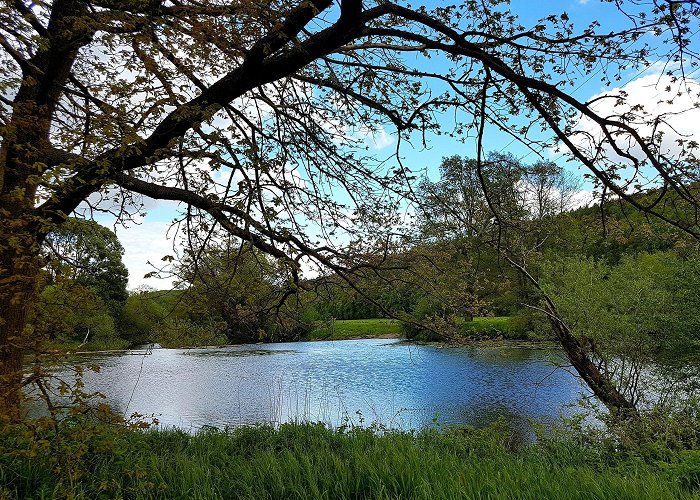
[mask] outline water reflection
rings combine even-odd
[[[346,341],[237,346],[209,349],[155,349],[151,355],[84,356],[68,362],[101,365],[100,373],[86,373],[84,379],[87,391],[98,391],[107,395],[107,401],[122,412],[156,416],[163,425],[194,429],[207,425],[218,426],[301,420],[321,421],[333,426],[346,424],[365,425],[375,423],[406,429],[414,429],[434,423],[484,425],[504,417],[514,428],[529,429],[528,419],[555,421],[561,413],[571,413],[583,390],[580,381],[564,370],[554,370],[554,363],[562,361],[555,352],[540,349],[514,348],[442,348],[383,340]]]
[[[196,350],[183,353],[185,355],[196,356],[229,357],[236,357],[255,356],[294,353],[298,351],[288,350],[280,350],[276,351],[259,349],[251,349],[249,350],[241,350],[237,351],[223,350]]]

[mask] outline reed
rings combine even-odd
[[[0,448],[0,498],[150,498],[339,499],[343,498],[374,499],[532,498],[583,499],[597,498],[646,499],[694,498],[696,484],[682,481],[675,469],[628,455],[618,454],[592,444],[581,444],[569,439],[547,440],[528,446],[518,446],[502,428],[474,429],[450,428],[439,431],[431,429],[416,433],[355,428],[332,430],[319,424],[286,424],[279,427],[242,427],[223,431],[205,430],[194,435],[175,430],[121,431],[109,428],[97,439],[84,443],[90,449],[82,455],[82,469],[76,474],[56,473],[56,465],[47,454],[25,456],[10,451],[18,448],[18,440],[5,433]]]

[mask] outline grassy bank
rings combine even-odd
[[[378,435],[366,430],[331,431],[318,425],[283,425],[278,431],[270,428],[241,428],[227,432],[209,431],[193,436],[177,431],[159,432],[113,431],[79,434],[84,445],[80,455],[50,453],[59,440],[32,443],[45,453],[12,453],[27,444],[27,438],[3,436],[0,451],[0,498],[236,498],[257,499],[404,498],[417,499],[464,498],[575,499],[582,498],[650,499],[691,498],[698,480],[689,482],[677,466],[643,460],[638,457],[615,454],[598,447],[566,441],[550,442],[517,449],[504,431],[454,429],[442,433],[427,431],[417,434],[390,432]],[[75,449],[69,439],[62,442],[68,452]]]
[[[361,319],[357,320],[332,320],[321,322],[305,336],[303,340],[337,340],[401,336],[404,332],[400,322],[392,319]],[[476,317],[471,321],[464,321],[459,324],[459,333],[466,339],[494,339],[498,338],[509,339],[527,339],[527,324],[522,318],[502,316],[500,317]],[[432,337],[435,335],[422,336],[419,334],[414,339],[419,340],[440,340]]]
[[[357,320],[332,320],[321,322],[304,337],[304,340],[340,340],[385,337],[399,337],[401,334],[401,329],[400,322],[392,319],[361,319]]]

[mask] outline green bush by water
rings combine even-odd
[[[650,462],[636,456],[617,454],[599,445],[586,445],[571,439],[544,442],[526,447],[517,447],[504,429],[492,428],[483,430],[465,429],[429,430],[418,433],[392,432],[379,433],[362,429],[330,430],[320,425],[287,424],[276,430],[269,427],[247,427],[226,431],[203,431],[194,436],[180,431],[126,431],[111,427],[72,428],[59,431],[70,435],[61,442],[68,454],[58,458],[50,451],[56,440],[41,442],[29,433],[5,432],[0,438],[0,498],[164,498],[327,499],[362,498],[451,499],[455,498],[584,499],[597,498],[636,499],[693,498],[698,483],[689,480],[688,468],[693,468],[698,456],[691,456],[689,465]],[[43,453],[26,452],[43,448]]]
[[[524,317],[515,316],[511,317],[507,316],[499,316],[495,317],[476,317],[471,321],[465,321],[459,325],[459,331],[462,336],[468,337],[491,338],[503,337],[505,339],[523,339],[527,338],[527,321]]]
[[[402,328],[404,336],[412,340],[424,341],[457,340],[481,340],[494,339],[521,340],[528,339],[528,320],[521,316],[500,316],[490,317],[475,317],[471,320],[460,318],[454,319],[454,323],[445,326],[446,328],[453,329],[453,333],[444,338],[434,331],[419,328],[415,325],[403,324]],[[439,325],[436,330],[441,332]]]

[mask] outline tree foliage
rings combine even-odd
[[[94,290],[109,308],[113,315],[117,315],[127,298],[128,271],[122,261],[124,249],[113,231],[95,222],[78,219],[70,219],[47,235],[45,244],[48,269],[54,280],[67,279]]]
[[[93,345],[117,340],[119,319],[127,297],[128,272],[122,261],[124,250],[113,231],[94,222],[77,219],[70,219],[47,236],[42,257],[43,264],[37,289],[38,295],[36,303],[29,317],[29,322],[35,337],[77,345],[88,339]]]
[[[490,154],[484,163],[452,157],[443,160],[441,181],[424,181],[419,199],[419,230],[430,241],[448,241],[470,248],[468,254],[474,256],[479,245],[488,247],[492,255],[512,268],[506,274],[518,285],[510,288],[521,307],[536,311],[547,320],[576,369],[605,404],[612,407],[647,407],[669,398],[668,384],[690,386],[687,382],[692,379],[683,363],[672,363],[675,373],[660,373],[656,361],[660,357],[667,360],[661,365],[668,368],[668,352],[676,354],[697,342],[696,301],[692,299],[697,280],[697,250],[679,228],[670,228],[661,221],[643,217],[623,199],[607,199],[595,206],[575,209],[570,201],[575,190],[559,167],[542,162],[527,166],[502,155]],[[680,212],[690,207],[659,189],[636,195],[638,200],[658,199],[661,209]],[[471,191],[463,189],[465,178],[472,181]],[[453,176],[448,169],[457,166],[460,177]],[[465,204],[463,192],[471,193]],[[493,278],[494,269],[485,273]]]
[[[672,377],[660,378],[653,368],[660,356],[667,352],[674,356],[699,340],[697,318],[700,312],[696,298],[698,259],[685,260],[669,253],[641,253],[626,255],[617,263],[611,265],[603,260],[570,257],[548,263],[546,273],[542,280],[545,289],[555,301],[562,318],[567,324],[585,343],[592,356],[630,400],[648,406],[669,394],[660,392],[654,384],[672,381],[676,383],[687,374],[681,369]]]
[[[211,329],[221,329],[230,342],[251,342],[297,338],[311,326],[303,321],[303,308],[296,293],[295,300],[287,300],[291,294],[289,284],[292,279],[288,267],[245,243],[236,245],[235,241],[229,240],[221,244],[212,244],[199,250],[198,255],[186,258],[180,267],[179,275],[183,286],[188,287],[183,297],[189,318],[196,324],[208,324]]]
[[[75,282],[62,281],[56,284],[49,285],[42,291],[38,300],[36,311],[31,320],[34,333],[52,340],[75,345],[89,340],[92,344],[116,339],[117,333],[114,319],[109,308],[97,293],[92,289]]]

